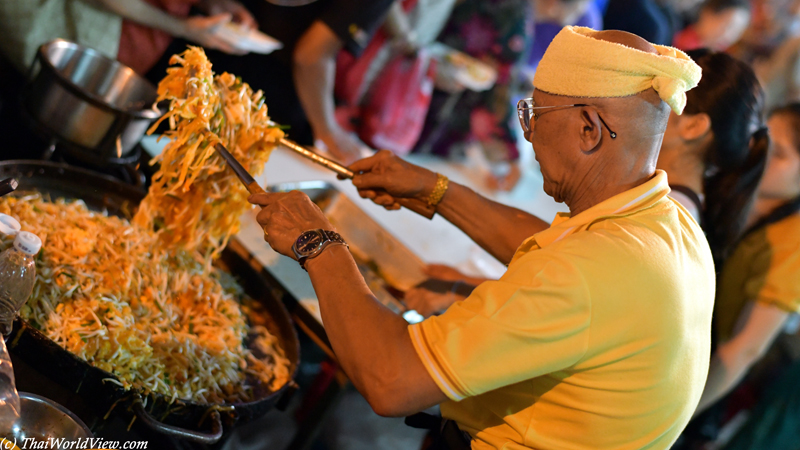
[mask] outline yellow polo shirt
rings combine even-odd
[[[777,222],[768,225],[750,233],[743,238],[725,264],[721,273],[714,314],[717,322],[717,336],[721,343],[731,338],[740,315],[749,300],[776,307],[790,313],[800,313],[800,214],[794,214]]]
[[[705,384],[708,369],[715,276],[711,254],[701,229],[684,208],[668,197],[667,174],[660,170],[650,181],[609,199],[571,218],[564,214],[556,218],[550,228],[527,239],[518,250],[501,280],[482,283],[467,299],[450,307],[445,313],[409,327],[414,346],[430,375],[451,400],[441,405],[442,416],[455,420],[461,429],[472,435],[472,449],[667,449],[674,442],[694,412]]]

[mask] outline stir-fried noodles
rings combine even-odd
[[[155,175],[147,197],[143,202],[134,220],[137,225],[158,230],[161,240],[170,245],[178,244],[188,251],[221,251],[230,235],[238,231],[240,217],[248,206],[246,200],[248,193],[215,150],[214,144],[221,141],[252,175],[261,173],[272,149],[284,133],[269,120],[261,91],[253,93],[250,87],[231,74],[213,75],[210,63],[201,48],[192,47],[181,55],[174,55],[172,61],[181,65],[168,69],[168,74],[158,86],[159,100],[170,99],[171,109],[160,119],[169,121],[171,130],[164,134],[173,139],[154,162],[161,162],[161,169]]]
[[[168,136],[172,139],[160,158],[161,167],[132,224],[125,219],[89,210],[82,201],[47,201],[37,194],[0,199],[0,211],[18,218],[24,229],[41,236],[44,244],[37,262],[37,284],[21,315],[60,345],[94,365],[115,374],[126,388],[134,386],[171,397],[206,402],[253,400],[253,380],[276,390],[289,379],[288,362],[274,337],[262,326],[249,326],[238,299],[243,293],[231,278],[212,267],[212,261],[239,227],[239,218],[247,207],[247,193],[215,153],[212,145],[219,140],[253,173],[260,172],[282,130],[272,127],[260,94],[230,74],[214,75],[202,49],[192,48],[172,59],[181,66],[171,68],[159,87],[159,97],[171,101]],[[2,246],[10,245],[10,239],[2,238]]]

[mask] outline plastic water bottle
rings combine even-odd
[[[10,357],[7,350],[4,340],[0,337],[0,437],[11,429],[13,424],[18,421],[20,410],[18,392],[15,385],[15,377]],[[3,444],[0,448],[6,448]]]
[[[39,237],[29,232],[21,231],[16,236],[13,246],[0,254],[0,331],[4,336],[12,332],[12,323],[17,313],[31,295],[36,277],[34,256],[40,251],[42,243]]]

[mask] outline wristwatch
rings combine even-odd
[[[349,248],[349,247],[339,234],[333,231],[320,229],[304,231],[297,239],[293,245],[292,249],[300,265],[304,270],[306,260],[313,258],[320,254],[324,249],[331,245],[338,244],[344,245]]]

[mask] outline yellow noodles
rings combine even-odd
[[[168,74],[158,86],[159,100],[171,100],[170,110],[160,121],[168,120],[172,130],[164,134],[172,140],[154,162],[161,162],[161,169],[154,175],[152,185],[133,222],[146,228],[157,229],[161,240],[168,245],[179,245],[187,251],[218,252],[226,245],[229,236],[238,231],[240,218],[248,206],[246,190],[214,150],[214,144],[221,141],[252,175],[261,173],[272,149],[284,133],[269,120],[261,91],[253,92],[247,84],[227,73],[215,77],[202,48],[191,47],[185,53],[173,56],[172,62],[181,66],[168,68]]]
[[[31,297],[21,312],[22,316],[63,347],[94,365],[117,375],[126,387],[133,385],[172,397],[204,402],[248,400],[251,394],[245,376],[250,373],[274,389],[289,380],[288,364],[275,338],[262,328],[249,330],[236,297],[242,293],[223,289],[221,274],[210,270],[186,253],[166,251],[155,235],[122,219],[89,211],[82,202],[46,202],[37,195],[21,198],[7,197],[0,199],[0,211],[18,218],[23,227],[41,237],[44,243],[37,265],[37,280]],[[259,362],[242,344],[248,332],[257,334],[263,344],[258,350],[269,357]],[[10,245],[11,239],[3,238],[4,247]]]
[[[159,84],[159,100],[169,99],[172,105],[163,120],[169,120],[171,130],[165,134],[172,139],[158,159],[162,165],[132,224],[123,219],[90,211],[83,202],[45,201],[39,195],[0,198],[0,212],[16,217],[25,229],[42,237],[43,249],[37,262],[37,281],[33,294],[20,314],[60,345],[94,365],[117,375],[125,388],[135,386],[171,397],[203,402],[246,401],[254,399],[250,380],[257,380],[275,390],[289,379],[288,361],[275,338],[262,326],[249,327],[237,298],[243,294],[238,286],[212,267],[212,261],[239,228],[239,218],[248,206],[246,191],[213,150],[219,140],[253,173],[260,172],[282,131],[271,124],[260,91],[253,93],[249,86],[228,73],[215,77],[201,48],[192,48],[172,59],[181,66],[169,68],[167,77]],[[12,242],[6,238],[0,240],[6,248]],[[244,347],[248,341],[257,354]]]

